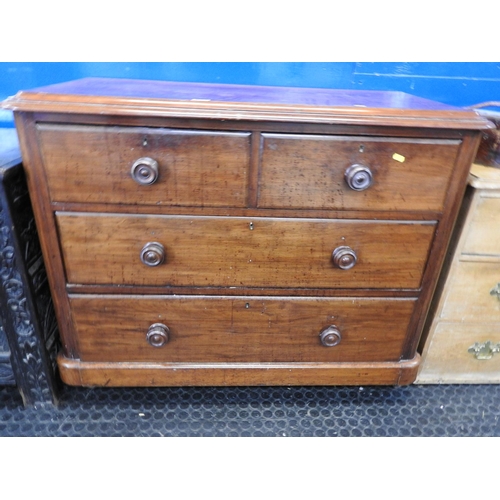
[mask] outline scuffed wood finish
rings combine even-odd
[[[117,363],[109,362],[85,362],[66,358],[61,352],[58,362],[63,382],[70,385],[85,386],[228,386],[263,386],[284,385],[289,386],[342,385],[409,385],[414,381],[420,362],[420,357],[417,353],[413,359],[398,362],[290,363],[180,363],[158,362],[154,363],[128,362]]]
[[[270,208],[294,208],[360,210],[369,207],[373,210],[399,211],[414,210],[442,210],[445,196],[453,170],[460,143],[457,141],[354,137],[263,134],[263,141],[258,206]],[[369,168],[373,176],[373,185],[362,191],[356,191],[348,187],[344,178],[347,167],[357,163]]]
[[[37,129],[52,201],[94,203],[98,202],[155,205],[233,206],[238,207],[246,206],[247,180],[250,157],[250,133],[243,133],[173,130],[138,127],[129,128],[120,127],[67,126],[40,124]],[[151,185],[140,185],[131,177],[131,167],[136,160],[145,157],[153,158],[159,165],[159,179]]]
[[[500,241],[497,236],[500,222],[500,169],[489,168],[483,180],[484,168],[477,169],[473,164],[469,178],[470,186],[462,208],[451,248],[439,286],[439,291],[432,304],[434,315],[427,325],[421,347],[423,362],[417,378],[417,383],[500,383],[499,370],[500,356],[494,353],[490,359],[478,359],[468,349],[477,343],[484,344],[489,341],[493,345],[500,343],[500,299],[492,292],[500,282]]]
[[[419,288],[435,226],[430,223],[408,223],[360,221],[168,216],[146,216],[57,213],[57,219],[68,282],[86,284],[125,284],[165,286],[270,287],[321,288]],[[160,242],[165,248],[165,262],[155,267],[149,267],[140,262],[141,249],[149,242]],[[345,270],[337,268],[332,261],[332,251],[346,244],[356,252],[359,260],[352,269]]]
[[[475,112],[442,104],[400,92],[323,89],[307,89],[284,87],[267,87],[236,85],[151,81],[98,78],[87,78],[22,92],[4,102],[4,107],[17,111],[53,112],[76,114],[96,114],[169,117],[192,119],[227,120],[232,119],[241,120],[306,123],[351,124],[381,126],[482,130],[495,127]]]
[[[342,299],[243,297],[230,298],[195,296],[158,297],[122,296],[80,296],[70,296],[75,331],[78,336],[81,361],[222,362],[312,362],[399,361],[415,299]],[[160,322],[170,329],[170,340],[163,347],[153,347],[145,340],[149,326]],[[320,341],[320,331],[333,324],[342,332],[339,345],[324,347]]]
[[[420,360],[416,349],[466,183],[468,169],[480,141],[480,131],[493,126],[473,111],[454,108],[400,93],[256,87],[101,79],[86,79],[19,93],[2,105],[14,110],[39,231],[57,309],[64,349],[58,360],[64,382],[76,385],[237,385],[409,384],[415,379]],[[353,192],[344,175],[350,164],[368,164],[374,182],[367,190]],[[130,176],[131,165],[140,157],[148,157],[144,165],[159,177],[153,185],[140,185]],[[343,271],[334,266],[331,253],[342,246],[345,259],[357,259],[354,267]],[[155,341],[170,338],[164,347],[152,347],[145,338],[150,327],[165,320],[169,330],[155,325]],[[319,334],[326,327],[336,341],[338,331],[342,332],[340,345],[324,347]],[[140,257],[145,245],[151,253],[142,260],[165,259],[158,267],[145,266]]]

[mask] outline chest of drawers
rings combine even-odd
[[[58,358],[64,382],[77,385],[261,385],[406,384],[414,381],[420,361],[417,345],[481,132],[489,124],[476,114],[400,93],[253,87],[91,78],[18,93],[3,104],[14,111],[64,347]]]
[[[500,187],[500,169],[473,164],[469,178],[469,184],[457,225],[450,251],[445,262],[445,271],[441,275],[438,290],[433,299],[432,308],[436,311],[430,317],[422,339],[422,362],[416,382],[421,384],[434,383],[500,383]]]

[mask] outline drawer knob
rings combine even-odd
[[[357,261],[357,257],[355,252],[350,247],[346,246],[340,246],[335,249],[332,253],[332,258],[334,265],[343,270],[351,269],[355,265]]]
[[[140,258],[143,263],[148,266],[152,267],[157,266],[163,263],[165,259],[165,250],[162,244],[157,242],[148,242],[141,250]]]
[[[358,164],[353,164],[346,169],[345,174],[345,179],[347,183],[350,188],[356,191],[360,191],[365,190],[371,186],[373,182],[373,176],[370,168],[364,165]]]
[[[159,323],[155,323],[150,326],[148,330],[146,338],[149,344],[154,347],[161,347],[167,343],[168,343],[169,339],[170,330],[166,325]]]
[[[132,178],[140,185],[148,185],[152,184],[157,180],[158,176],[158,162],[152,158],[146,157],[137,159],[132,166],[131,171]]]
[[[335,346],[339,344],[341,340],[341,334],[339,330],[335,325],[331,325],[320,332],[320,339],[323,346],[327,347],[331,347]]]

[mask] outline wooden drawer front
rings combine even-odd
[[[356,221],[227,217],[151,216],[113,214],[92,214],[58,213],[57,217],[68,282],[84,284],[121,284],[167,286],[269,287],[310,288],[418,288],[435,228],[434,223]],[[165,248],[165,258],[162,264],[150,268],[141,262],[140,255],[144,246],[151,242],[159,242]],[[332,251],[341,246],[349,246],[357,255],[357,265],[347,270],[336,268],[332,260]]]
[[[419,383],[500,383],[500,354],[495,354],[489,359],[477,359],[473,353],[467,351],[477,342],[482,344],[489,341],[494,345],[500,343],[500,323],[494,324],[473,324],[451,323],[443,321],[438,323],[432,333],[432,337],[429,338],[429,346],[416,382]]]
[[[250,133],[192,131],[129,127],[79,126],[65,126],[42,124],[37,128],[52,200],[61,202],[110,203],[152,205],[213,206],[230,206],[241,207],[246,205]],[[135,161],[145,156],[158,161],[158,180],[151,185],[140,185],[132,178],[131,169]]]
[[[79,296],[71,297],[72,314],[82,361],[154,361],[229,362],[257,361],[262,362],[297,361],[374,361],[399,360],[403,343],[414,306],[414,299],[312,299],[300,298],[159,296],[145,298],[138,296]],[[162,323],[170,329],[169,341],[161,347],[152,347],[146,339],[151,324]],[[340,343],[332,347],[324,347],[320,340],[320,331],[332,325],[337,326],[341,336]]]
[[[463,249],[463,253],[471,256],[490,257],[500,261],[500,198],[492,198],[480,197],[474,211],[465,241]]]
[[[459,147],[459,141],[439,140],[380,139],[351,137],[263,134],[262,155],[258,203],[259,207],[364,210],[368,209],[379,210],[441,210]],[[373,184],[362,192],[350,188],[345,179],[345,170],[352,164],[361,164],[369,167],[373,177]]]
[[[445,300],[441,316],[442,319],[461,321],[496,322],[500,324],[500,300],[490,292],[500,283],[500,264],[495,264],[468,262],[460,262],[448,287],[448,295],[443,299]]]

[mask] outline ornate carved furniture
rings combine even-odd
[[[57,327],[48,284],[27,188],[15,129],[0,129],[0,334],[0,385],[16,385],[26,406],[40,407],[57,402],[58,380],[56,373],[56,354],[58,342]]]

